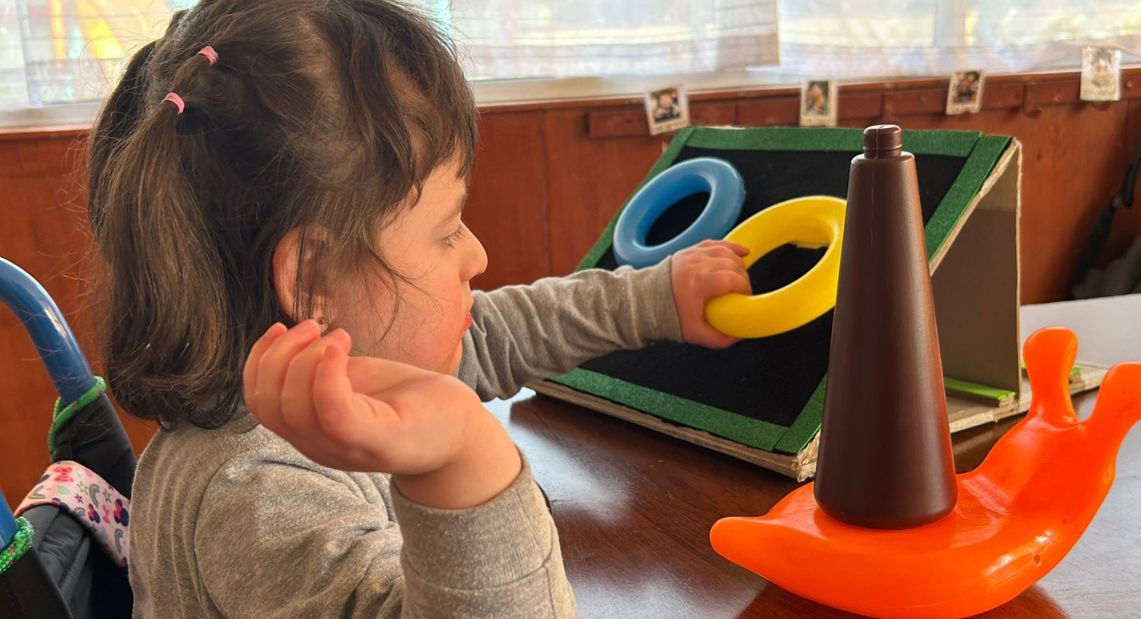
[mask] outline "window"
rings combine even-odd
[[[471,77],[478,79],[542,78],[620,75],[674,75],[738,69],[777,63],[777,0],[458,0],[441,12],[455,39],[460,43]]]
[[[777,55],[776,0],[626,0],[419,0],[411,2],[432,15],[460,45],[460,54],[474,80],[620,74],[672,74],[717,71],[775,62]],[[123,60],[144,43],[160,36],[171,12],[195,4],[193,0],[0,0],[0,106],[23,107],[99,100],[109,89]]]
[[[948,75],[956,69],[979,68],[996,73],[1079,67],[1081,47],[1088,44],[1119,47],[1133,54],[1141,54],[1141,1],[1127,0],[782,0],[780,4],[781,67],[801,75],[841,79],[919,75]]]
[[[1129,0],[407,0],[428,12],[457,41],[462,59],[479,95],[499,86],[532,85],[523,98],[601,94],[575,88],[610,88],[605,94],[631,93],[670,79],[684,80],[691,88],[794,81],[810,77],[849,79],[948,74],[955,69],[979,67],[995,73],[1080,66],[1080,46],[1090,43],[1122,47],[1128,61],[1141,51],[1141,1]],[[160,36],[172,11],[191,6],[196,0],[0,0],[0,124],[28,122],[28,114],[78,107],[56,104],[99,101],[113,84],[124,59],[145,42]],[[80,105],[89,120],[94,103]]]
[[[160,36],[172,11],[193,4],[191,0],[0,0],[0,106],[45,105],[97,100],[107,92],[123,59],[144,42]]]

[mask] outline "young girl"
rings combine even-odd
[[[705,299],[731,291],[750,292],[739,246],[710,241],[645,270],[589,271],[487,293],[471,291],[469,284],[486,266],[486,254],[460,219],[476,144],[476,111],[453,52],[421,16],[382,0],[203,0],[195,9],[176,15],[165,36],[136,54],[97,122],[90,150],[90,217],[108,272],[107,372],[119,401],[132,414],[160,422],[161,428],[140,459],[134,489],[130,566],[138,617],[488,616],[571,617],[576,606],[562,567],[557,531],[524,458],[479,400],[514,395],[526,381],[561,372],[609,351],[669,338],[723,348],[734,341],[712,330],[702,317]]]

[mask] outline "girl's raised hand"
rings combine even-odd
[[[495,496],[513,481],[521,469],[519,454],[500,424],[483,407],[473,391],[454,377],[383,359],[348,356],[352,340],[342,329],[322,337],[316,323],[309,319],[290,329],[276,323],[256,342],[246,362],[243,374],[245,403],[261,423],[316,463],[342,470],[391,473],[398,488],[410,499],[433,507],[456,508],[475,506]]]

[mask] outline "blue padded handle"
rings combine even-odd
[[[7,503],[2,491],[0,491],[0,549],[6,548],[14,537],[17,531],[17,524],[10,508]]]
[[[0,258],[0,299],[14,311],[27,329],[44,363],[64,405],[75,401],[95,385],[95,378],[68,325],[57,306],[41,285],[25,271],[4,258]]]

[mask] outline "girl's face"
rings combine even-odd
[[[338,326],[345,328],[352,337],[356,353],[403,362],[422,368],[451,374],[458,368],[461,356],[461,339],[470,326],[472,301],[470,280],[484,271],[488,263],[484,247],[460,220],[466,196],[466,182],[458,175],[459,165],[452,163],[438,167],[426,181],[418,203],[411,207],[405,207],[381,230],[377,246],[381,255],[395,271],[410,280],[387,282],[379,274],[359,288],[347,304],[338,303],[333,315]]]

